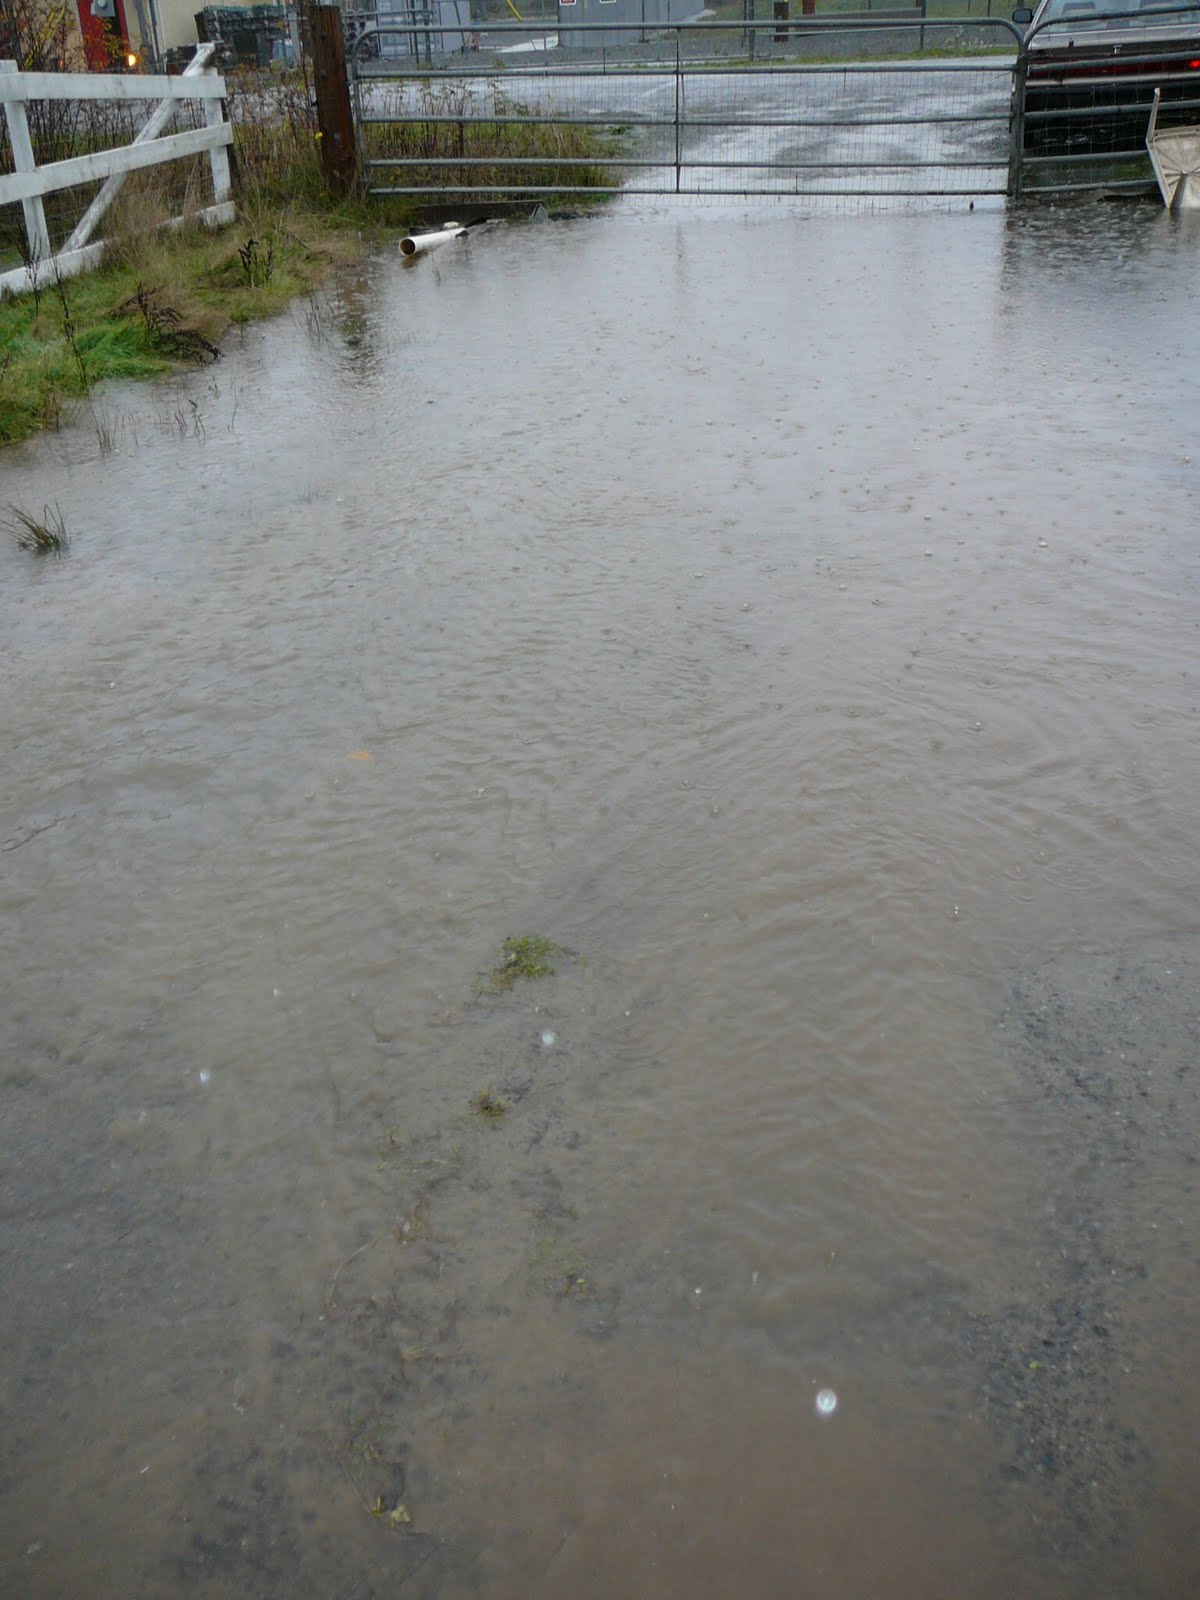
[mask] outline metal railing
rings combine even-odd
[[[1161,127],[1200,122],[1200,10],[1195,6],[1160,5],[1157,0],[1152,6],[1097,15],[1052,18],[1027,31],[1015,68],[1010,153],[1010,195],[1075,193],[1081,191],[1138,192],[1155,187],[1145,142],[1156,86],[1162,89]],[[1167,37],[1157,45],[1148,31],[1180,20],[1196,23],[1194,40]]]
[[[389,59],[384,42],[412,25],[376,25],[360,31],[349,54],[363,177],[374,194],[525,198],[622,192],[642,195],[933,198],[1003,195],[1009,186],[1011,78],[1021,32],[1005,19],[978,16],[930,20],[916,13],[911,19],[890,15],[680,24],[585,23],[542,30],[492,24],[472,48],[432,59]],[[920,48],[962,53],[950,59],[919,56]]]

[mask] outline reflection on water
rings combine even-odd
[[[814,218],[649,211],[489,234],[405,274],[393,256],[233,348],[211,374],[103,397],[121,449],[106,455],[92,418],[5,457],[5,501],[60,504],[76,543],[53,565],[0,549],[5,775],[0,802],[4,1270],[0,1588],[21,1595],[470,1595],[1177,1596],[1195,1587],[1195,1169],[1196,499],[1192,441],[1200,408],[1187,340],[1198,239],[1156,210],[1094,205],[1017,214]],[[555,974],[495,995],[478,983],[505,935],[552,937]]]

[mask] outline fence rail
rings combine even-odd
[[[20,203],[24,211],[25,265],[0,275],[0,292],[30,293],[42,280],[72,276],[99,263],[104,243],[89,241],[129,173],[197,154],[208,154],[213,188],[213,203],[192,216],[214,227],[234,220],[229,152],[234,136],[224,108],[225,82],[209,65],[215,46],[202,45],[183,74],[169,77],[19,72],[14,61],[0,61],[0,102],[4,109],[14,171],[0,177],[0,205]],[[109,150],[93,151],[38,165],[25,112],[29,101],[159,101],[132,142]],[[57,254],[52,246],[43,203],[45,195],[101,180],[106,180]],[[164,132],[182,101],[201,101],[206,126],[171,134]]]
[[[1011,195],[1075,193],[1087,189],[1139,192],[1155,187],[1145,143],[1156,89],[1161,91],[1160,127],[1194,125],[1200,118],[1200,36],[1195,29],[1196,6],[1172,6],[1156,0],[1152,9],[1107,10],[1102,6],[1089,16],[1052,16],[1027,32],[1014,74]]]

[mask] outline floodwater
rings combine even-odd
[[[405,270],[392,250],[177,382],[109,390],[68,429],[3,456],[3,502],[59,505],[75,543],[62,561],[0,547],[0,1107],[0,1593],[25,1597],[765,1597],[1176,1597],[1197,1591],[1198,1090],[1197,377],[1192,335],[1200,233],[1155,207],[1101,205],[887,216],[616,208],[601,218],[495,229]],[[501,940],[530,933],[555,941],[554,974],[486,992]]]

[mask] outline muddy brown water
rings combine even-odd
[[[1153,208],[1088,205],[1003,214],[816,216],[661,210],[498,231],[404,271],[393,253],[229,348],[213,369],[153,388],[112,388],[69,429],[3,456],[3,501],[58,504],[76,539],[61,562],[1,547],[0,1592],[19,1597],[746,1596],[1178,1596],[1196,1591],[1197,1088],[1197,388],[1191,335],[1200,234]],[[506,934],[557,942],[554,974],[496,995],[475,992]],[[492,1120],[471,1107],[489,1089],[509,1110]]]

